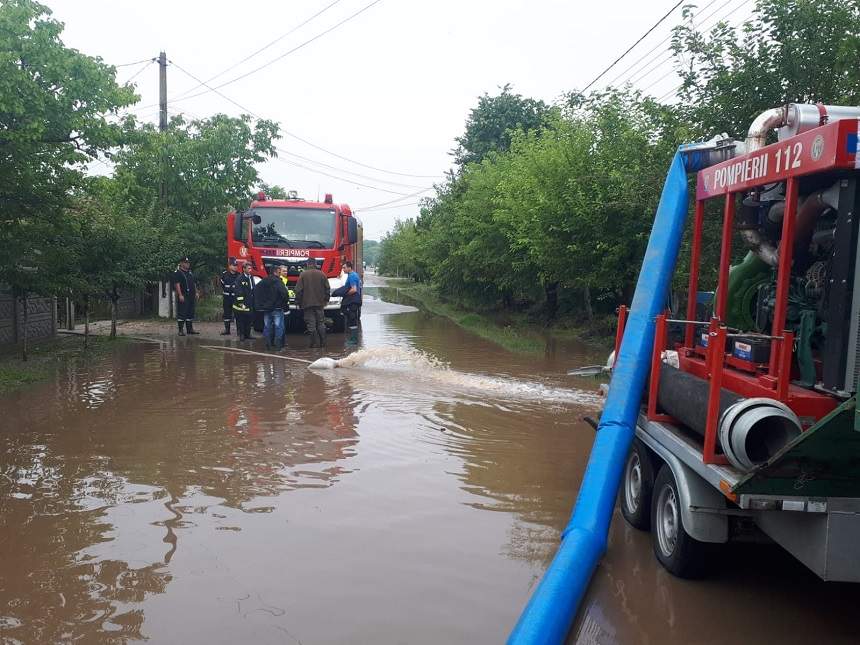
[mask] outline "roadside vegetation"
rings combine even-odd
[[[553,105],[521,96],[505,85],[496,96],[484,95],[470,114],[453,154],[455,165],[433,198],[424,199],[418,218],[402,220],[380,243],[378,267],[381,274],[410,278],[459,311],[473,311],[485,316],[519,315],[535,326],[581,329],[583,334],[609,335],[612,327],[606,323],[618,306],[630,302],[665,174],[679,143],[705,140],[723,132],[742,140],[751,121],[764,109],[790,102],[860,105],[860,39],[854,26],[860,18],[860,5],[851,0],[758,0],[752,18],[739,30],[721,22],[704,33],[696,29],[696,6],[688,6],[668,45],[682,82],[671,105],[627,87],[612,87],[584,95],[574,91]],[[703,285],[715,279],[718,249],[705,245]],[[720,217],[708,217],[706,235],[716,236]],[[683,288],[686,280],[682,266],[676,287]]]
[[[231,208],[246,208],[255,189],[283,190],[262,183],[255,165],[274,155],[279,126],[273,122],[218,114],[194,120],[174,115],[163,133],[150,124],[140,122],[131,110],[139,99],[130,83],[119,84],[117,68],[62,44],[63,25],[51,18],[50,9],[31,0],[7,0],[0,4],[0,203],[0,274],[3,283],[21,301],[31,295],[72,297],[86,317],[94,298],[110,302],[114,320],[120,290],[140,288],[150,282],[166,278],[175,268],[181,253],[193,256],[195,271],[204,282],[225,264],[224,216]],[[26,338],[21,353],[27,356]]]

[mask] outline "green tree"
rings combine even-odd
[[[365,263],[369,266],[376,266],[378,261],[380,246],[380,242],[376,240],[371,240],[365,239],[363,242],[362,256]]]
[[[180,254],[190,254],[201,274],[212,274],[224,265],[226,254],[225,216],[230,209],[247,207],[254,186],[261,185],[256,165],[275,155],[273,142],[277,137],[278,127],[274,122],[263,120],[254,122],[247,115],[235,118],[219,114],[209,118],[187,122],[181,117],[173,117],[166,132],[158,132],[152,125],[145,125],[131,136],[129,145],[116,155],[115,184],[111,198],[127,216],[146,219],[160,233],[161,241],[152,258],[166,272],[174,266]],[[163,179],[166,190],[165,199],[160,197],[160,185]]]
[[[100,297],[106,299],[111,304],[111,338],[116,337],[117,307],[122,291],[140,289],[149,281],[155,281],[159,276],[159,268],[151,260],[158,255],[155,251],[158,244],[159,232],[144,219],[131,216],[112,198],[114,180],[103,177],[94,177],[89,181],[87,194],[78,201],[78,206],[73,212],[77,234],[76,253],[76,264],[71,268],[77,295],[82,296],[85,303],[85,315],[88,315],[89,298]]]
[[[67,253],[54,242],[67,226],[65,219],[72,193],[84,184],[83,164],[91,158],[108,151],[123,140],[123,130],[115,118],[119,109],[138,100],[131,87],[117,85],[114,67],[65,46],[59,37],[64,25],[52,19],[49,8],[30,0],[8,0],[0,4],[0,177],[0,240],[5,251],[0,257],[0,275],[23,303],[30,294],[50,294],[63,287],[62,261],[68,261]],[[22,351],[26,357],[26,325]]]
[[[734,137],[743,135],[754,118],[764,110],[790,102],[802,102],[853,105],[860,103],[860,35],[854,27],[860,20],[860,5],[854,0],[758,0],[753,17],[737,29],[723,20],[705,33],[693,27],[694,9],[688,6],[684,11],[684,22],[673,30],[672,50],[683,84],[679,92],[689,118],[705,137],[725,131]]]
[[[286,189],[279,185],[275,184],[269,184],[265,182],[260,182],[257,192],[253,192],[252,199],[256,199],[258,192],[264,192],[269,199],[280,200],[286,199],[288,195]]]
[[[496,97],[485,94],[479,98],[477,106],[471,110],[466,122],[464,134],[456,138],[457,147],[451,152],[461,170],[469,163],[480,162],[490,151],[505,152],[510,146],[512,132],[519,130],[530,131],[541,127],[550,109],[543,101],[524,97],[511,91],[511,85],[507,84],[500,88],[500,92]]]

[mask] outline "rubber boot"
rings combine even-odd
[[[186,335],[184,331],[184,321],[178,321],[178,335],[180,336],[184,336]]]
[[[224,324],[225,330],[219,335],[230,335],[231,333],[231,322],[225,320]]]
[[[187,334],[190,335],[198,335],[201,333],[199,332],[194,330],[192,321],[188,320],[190,321],[186,321],[186,326]]]

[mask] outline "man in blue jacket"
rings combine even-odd
[[[331,296],[342,297],[341,308],[346,319],[346,325],[348,329],[353,330],[357,329],[360,316],[362,297],[362,285],[360,277],[354,270],[353,264],[349,261],[344,261],[344,267],[347,274],[345,284],[333,292]]]

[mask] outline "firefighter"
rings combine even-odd
[[[232,307],[235,314],[237,326],[237,333],[240,341],[251,339],[251,326],[253,315],[253,293],[254,287],[251,272],[252,267],[250,263],[244,262],[242,273],[238,275],[234,285],[234,301]]]
[[[291,314],[290,305],[294,303],[296,296],[295,292],[289,283],[288,274],[288,267],[282,265],[280,276],[282,282],[287,290],[288,300],[284,312],[284,321],[285,339],[286,337],[286,332],[289,322],[289,317]]]
[[[222,302],[224,330],[220,335],[230,335],[231,331],[231,323],[233,319],[233,306],[235,299],[235,283],[239,279],[238,264],[236,258],[230,257],[228,264],[228,269],[223,272],[220,277],[220,281],[222,288]]]
[[[177,313],[178,335],[182,336],[186,335],[183,326],[189,335],[196,335],[200,333],[193,329],[193,322],[195,315],[195,305],[201,294],[196,286],[195,278],[190,268],[191,262],[189,257],[185,256],[180,261],[177,270],[173,273],[172,280],[177,299],[176,308]]]

